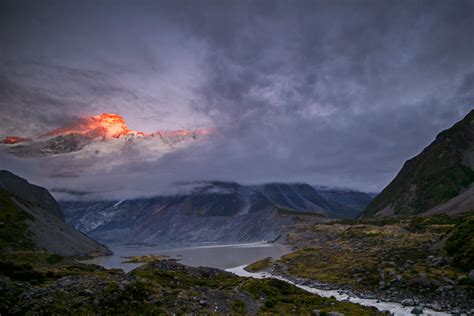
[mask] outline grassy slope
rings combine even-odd
[[[474,216],[471,217],[460,223],[454,228],[447,240],[444,248],[449,255],[453,257],[453,263],[468,270],[474,269]]]
[[[0,251],[23,250],[31,250],[35,249],[35,244],[28,231],[28,227],[25,221],[27,220],[34,220],[34,218],[26,212],[16,203],[11,195],[6,191],[0,188]]]
[[[445,202],[458,195],[460,190],[467,187],[474,181],[474,172],[467,166],[463,164],[463,153],[473,142],[474,138],[470,123],[474,118],[474,110],[462,120],[449,129],[439,134],[435,141],[424,150],[421,154],[406,162],[397,176],[372,202],[366,209],[363,216],[368,217],[389,206],[393,207],[397,214],[419,214]]]
[[[268,268],[271,268],[272,264],[272,258],[270,257],[268,257],[250,264],[245,267],[245,271],[246,270],[250,272],[255,272],[262,271]]]

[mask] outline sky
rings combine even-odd
[[[0,163],[24,176],[48,187],[64,186],[72,189],[109,188],[106,192],[133,197],[145,191],[149,195],[178,182],[212,180],[235,181],[242,183],[285,182],[302,182],[376,192],[389,183],[406,160],[416,155],[435,138],[436,134],[449,127],[473,109],[474,85],[474,1],[391,1],[387,0],[241,1],[144,1],[99,0],[95,1],[0,1],[0,137],[11,135],[35,135],[57,127],[72,117],[110,112],[122,115],[132,129],[150,132],[160,129],[215,128],[216,135],[197,145],[171,153],[151,162],[125,155],[120,169],[68,179],[53,179],[41,172],[41,162],[17,160],[0,153]]]

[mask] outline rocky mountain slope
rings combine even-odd
[[[314,188],[320,196],[327,200],[335,203],[344,205],[352,209],[345,211],[340,211],[336,213],[332,212],[329,213],[330,216],[336,218],[354,218],[358,216],[370,203],[377,194],[372,193],[368,193],[350,190],[351,189],[343,189],[331,188],[320,186],[315,186]]]
[[[449,129],[440,133],[432,143],[417,156],[407,161],[401,170],[395,178],[369,205],[362,216],[385,216],[427,213],[458,213],[462,211],[470,211],[474,209],[474,201],[472,197],[472,190],[469,189],[474,180],[474,109],[462,120]]]
[[[0,170],[0,251],[5,252],[23,250],[46,250],[52,253],[68,256],[75,256],[86,257],[111,253],[106,247],[98,244],[83,234],[75,230],[64,222],[64,218],[58,204],[46,189],[29,183],[25,180],[5,170]]]
[[[189,193],[171,196],[158,196],[153,198],[118,201],[94,201],[88,202],[64,201],[60,202],[67,222],[77,229],[104,243],[152,243],[175,242],[243,242],[276,240],[281,234],[281,226],[292,223],[295,216],[310,216],[313,220],[324,221],[329,217],[356,217],[361,211],[348,205],[355,201],[347,196],[347,191],[341,191],[341,203],[337,202],[338,190],[333,190],[330,198],[325,198],[311,186],[306,184],[286,184],[276,183],[253,186],[243,186],[236,183],[212,182],[201,184]],[[364,193],[354,193],[359,199]]]

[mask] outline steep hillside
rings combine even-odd
[[[342,210],[338,212],[334,210],[329,213],[331,217],[336,218],[356,218],[370,203],[373,199],[374,196],[369,193],[360,192],[346,189],[339,189],[316,186],[315,189],[321,197],[330,202],[336,203],[340,205],[344,205],[347,209],[343,212]]]
[[[14,194],[16,197],[34,204],[44,209],[50,214],[62,219],[63,215],[61,210],[57,202],[45,188],[34,185],[10,172],[5,170],[0,170],[0,188],[11,194]]]
[[[370,204],[366,209],[363,216],[381,215],[388,216],[395,215],[420,214],[449,201],[460,194],[469,187],[474,180],[474,134],[474,111],[471,111],[465,118],[449,129],[440,133],[432,143],[417,156],[406,162],[401,170],[395,178]],[[470,206],[465,210],[471,210]],[[451,208],[451,212],[456,212]]]
[[[30,184],[25,180],[7,171],[0,171],[0,251],[4,252],[28,250],[46,250],[52,253],[68,256],[80,256],[84,257],[107,254],[111,252],[105,247],[96,243],[83,234],[75,230],[64,222],[63,216],[58,204],[46,189]]]
[[[352,218],[356,217],[360,214],[361,210],[351,206],[349,201],[343,198],[340,190],[334,189],[334,196],[328,196],[324,190],[319,190],[307,184],[301,183],[293,184],[271,183],[254,188],[259,192],[272,204],[291,208],[295,210],[302,210],[317,211],[325,213],[329,218]]]

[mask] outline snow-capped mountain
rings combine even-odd
[[[128,163],[139,160],[143,163],[154,161],[167,154],[192,145],[205,138],[213,132],[209,129],[185,130],[159,130],[152,133],[147,133],[130,129],[120,115],[104,113],[104,114],[74,119],[60,127],[47,132],[38,136],[6,136],[0,143],[0,149],[14,157],[18,157],[31,160],[38,159],[42,170],[51,177],[77,177],[86,173],[93,175],[120,167]]]
[[[137,143],[142,146],[160,153],[165,153],[177,147],[185,145],[211,133],[211,129],[158,131],[151,133],[147,133],[130,129],[123,118],[117,114],[104,113],[100,115],[76,118],[60,127],[45,133],[37,137],[7,136],[1,141],[9,152],[20,157],[36,157],[68,154],[82,152],[83,156],[96,156],[119,151],[133,143]]]

